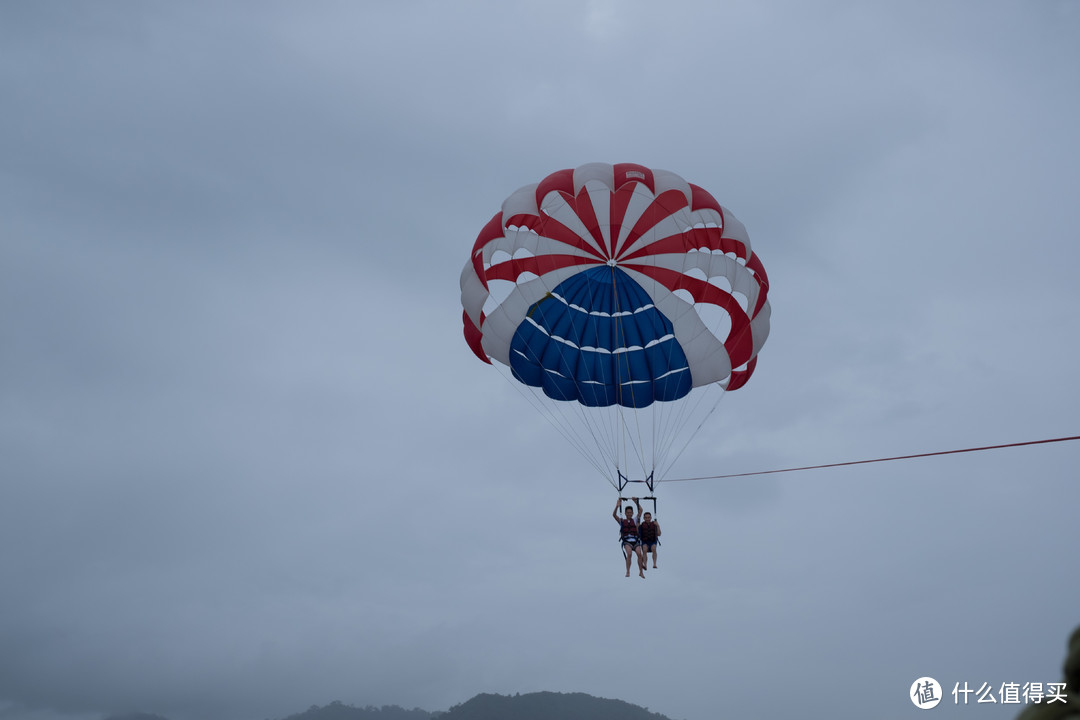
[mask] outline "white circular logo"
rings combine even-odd
[[[941,688],[940,684],[933,678],[929,677],[921,677],[912,684],[909,692],[909,696],[914,705],[922,709],[929,709],[935,707],[942,700]]]

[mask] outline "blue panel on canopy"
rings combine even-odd
[[[617,267],[601,266],[582,271],[562,282],[551,293],[531,307],[526,318],[517,329],[511,343],[511,369],[516,379],[528,385],[542,388],[547,396],[557,400],[576,401],[588,406],[609,406],[617,403],[626,407],[645,407],[656,401],[673,401],[685,396],[693,385],[685,353],[674,337],[672,324],[654,305],[645,290],[624,271]]]

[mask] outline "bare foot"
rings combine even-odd
[[[645,575],[643,571],[641,571],[640,573],[639,571],[639,575],[643,580],[645,577]]]

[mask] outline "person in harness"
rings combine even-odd
[[[658,522],[653,520],[650,512],[646,511],[643,515],[642,522],[639,524],[638,531],[640,542],[640,550],[642,554],[643,562],[647,567],[649,553],[652,556],[653,568],[657,568],[657,548],[661,531]]]
[[[625,509],[625,517],[620,518],[618,512],[621,506],[622,497],[617,500],[612,516],[620,525],[620,541],[626,564],[626,577],[630,576],[631,559],[636,555],[640,577],[644,579],[645,562],[640,543],[640,538],[638,532],[638,526],[642,516],[642,511],[638,497],[631,498],[637,508],[637,516],[634,518],[634,509],[628,504]]]

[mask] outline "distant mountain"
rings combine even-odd
[[[453,707],[438,720],[671,720],[665,716],[620,700],[598,698],[584,693],[569,693],[539,692],[522,695],[508,696],[481,694],[459,705]]]
[[[409,710],[396,706],[384,706],[380,707],[368,706],[361,708],[335,701],[323,707],[313,706],[306,711],[298,714],[291,715],[282,720],[431,720],[445,713],[425,711],[417,708]]]
[[[436,720],[538,720],[671,720],[665,716],[620,700],[598,698],[582,693],[537,692],[522,695],[506,696],[491,694],[481,694],[444,712],[428,712],[420,709],[406,710],[397,706],[367,707],[361,708],[336,702],[323,707],[313,706],[305,712],[289,716],[282,720]]]
[[[357,707],[336,701],[324,706],[312,706],[306,711],[288,716],[280,720],[671,720],[665,716],[642,707],[619,700],[598,698],[584,693],[537,692],[513,695],[481,694],[446,711],[429,712],[418,708],[408,710],[398,706],[373,706]],[[109,716],[106,720],[167,720],[161,716],[142,713]]]

